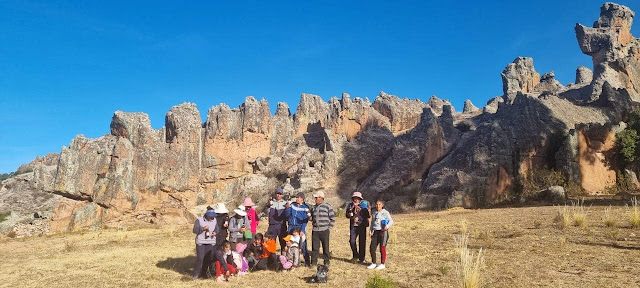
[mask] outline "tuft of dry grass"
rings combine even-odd
[[[615,220],[611,214],[611,211],[612,207],[610,204],[609,207],[604,209],[603,216],[603,221],[606,227],[611,227],[611,228],[616,226]]]
[[[637,228],[640,227],[640,209],[638,201],[636,197],[633,197],[631,201],[631,207],[627,206],[628,214],[630,223],[633,228]]]
[[[482,286],[481,270],[484,264],[484,257],[482,248],[481,247],[477,254],[470,251],[468,247],[469,237],[465,234],[459,234],[455,239],[456,248],[459,252],[459,258],[456,266],[461,287],[468,288],[477,288]]]
[[[584,205],[584,198],[581,199],[575,202],[572,201],[572,205],[571,209],[573,221],[573,226],[583,227],[586,225],[587,213],[588,212]]]
[[[65,243],[64,241],[64,246],[63,251],[67,253],[73,252],[77,250],[78,248],[77,243],[75,242],[70,241],[66,241]]]
[[[559,224],[561,228],[565,228],[569,226],[571,222],[571,216],[569,212],[569,209],[567,205],[563,205],[565,206],[558,206],[558,209],[557,214],[554,220],[555,223]]]
[[[463,218],[464,219],[461,219],[458,226],[460,234],[467,234],[468,230],[468,224],[467,220]]]

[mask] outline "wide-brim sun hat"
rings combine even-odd
[[[243,204],[242,205],[246,207],[248,206],[252,207],[256,205],[255,204],[250,197],[246,197],[244,200]]]
[[[282,239],[285,241],[290,241],[291,239],[291,235],[288,235]]]
[[[238,215],[242,216],[246,216],[248,214],[245,211],[245,205],[241,205],[236,209],[233,211]]]
[[[247,247],[247,245],[241,242],[236,244],[236,252],[239,253],[243,253],[244,251]]]
[[[215,205],[214,212],[221,214],[229,213],[229,211],[226,207],[224,203],[218,203]]]
[[[323,198],[324,200],[325,196],[325,193],[322,191],[318,191],[314,193],[313,196],[315,198]]]
[[[357,192],[353,192],[352,197],[352,198],[356,197],[362,200],[363,199],[362,194],[361,192],[355,191]]]

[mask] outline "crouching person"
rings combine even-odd
[[[216,281],[222,282],[223,280],[228,281],[229,277],[237,273],[237,269],[233,260],[232,255],[230,241],[224,240],[218,247],[215,252]]]
[[[272,231],[267,231],[264,236],[264,241],[262,247],[262,254],[258,262],[253,269],[258,270],[274,270],[279,271],[281,266],[280,265],[278,257],[276,253],[276,248],[275,235]]]

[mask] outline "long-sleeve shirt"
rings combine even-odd
[[[274,239],[270,239],[266,241],[264,241],[263,246],[261,258],[268,258],[271,254],[276,253],[276,243]]]
[[[369,224],[368,218],[370,217],[369,210],[365,208],[362,208],[352,202],[347,207],[346,211],[345,216],[350,219],[350,227],[357,226],[362,226],[367,227]],[[358,219],[358,222],[354,221],[356,216]]]
[[[214,253],[215,253],[215,261],[219,261],[225,272],[230,270],[229,269],[227,261],[227,257],[231,255],[231,251],[230,251],[227,253],[224,252],[221,248],[217,248]]]
[[[216,229],[216,219],[214,218],[210,221],[203,217],[198,217],[195,222],[193,228],[193,233],[196,234],[195,241],[197,245],[208,244],[216,245],[216,236],[210,237],[205,237],[206,231],[204,228],[205,226],[209,226],[209,233],[213,232],[217,232]]]
[[[254,236],[257,232],[257,227],[259,223],[259,219],[256,210],[252,208],[244,210],[247,212],[247,218],[249,219],[250,223],[251,232]]]
[[[269,208],[268,217],[269,221],[269,225],[281,225],[285,223],[286,217],[285,213],[286,201],[282,200],[278,201],[273,201],[270,207]]]
[[[335,213],[331,205],[325,202],[320,203],[314,206],[311,212],[312,216],[312,223],[313,227],[312,231],[324,231],[333,228],[335,221]]]
[[[375,210],[373,212],[372,218],[372,222],[370,228],[370,232],[373,232],[377,230],[382,230],[382,221],[385,220],[387,221],[386,228],[390,228],[393,223],[393,220],[390,213],[385,209],[383,209],[379,211]]]
[[[229,224],[229,230],[230,234],[229,241],[232,242],[237,242],[238,239],[242,240],[243,234],[240,230],[242,226],[249,227],[249,221],[247,216],[239,217],[235,216],[230,219]]]

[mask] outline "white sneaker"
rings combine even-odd
[[[385,264],[380,264],[376,267],[375,268],[376,270],[380,270],[385,269]]]
[[[368,269],[372,269],[376,268],[376,265],[377,264],[373,263],[371,264],[366,268]]]

